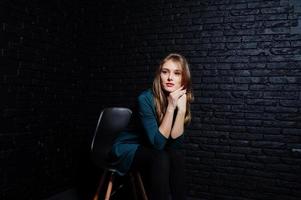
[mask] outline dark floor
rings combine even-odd
[[[74,189],[71,189],[67,190],[58,194],[55,195],[49,198],[45,199],[46,200],[80,200],[79,196],[78,195],[76,190]]]
[[[87,200],[82,198],[81,198],[76,189],[70,189],[55,195],[49,198],[45,199],[46,200]],[[111,200],[119,200],[130,199],[134,199],[130,197],[132,196],[126,193],[128,192],[125,192],[125,189],[122,189],[117,193],[111,197]],[[200,200],[202,199],[195,198],[191,198],[187,197],[187,200]],[[91,200],[93,199],[92,197]]]
[[[115,186],[113,190],[118,192],[112,193],[112,195],[111,200],[129,199],[133,199],[132,192],[132,188],[128,178],[127,180],[122,179],[118,178],[120,179],[115,179]],[[83,192],[79,189],[74,188],[70,188],[70,189],[52,196],[44,200],[80,200],[93,199],[93,194],[84,194],[82,193],[87,193],[87,191]],[[105,193],[105,191],[101,191],[101,194],[104,195]],[[105,197],[101,196],[100,195],[99,199],[103,199]]]

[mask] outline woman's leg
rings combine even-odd
[[[134,170],[138,170],[141,172],[142,176],[146,182],[146,189],[148,196],[149,200],[168,200],[169,186],[169,168],[170,170],[169,161],[169,157],[167,152],[144,147],[140,146],[137,150],[134,159],[131,169]]]
[[[170,186],[172,197],[173,200],[184,200],[186,195],[185,173],[185,164],[184,160],[185,160],[184,154],[185,153],[180,150],[176,149],[168,149],[167,151],[169,155],[170,159]]]

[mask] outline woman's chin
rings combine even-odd
[[[168,88],[164,87],[164,91],[168,93],[174,92],[176,89],[173,87],[166,87]]]

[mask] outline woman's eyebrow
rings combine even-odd
[[[182,72],[182,70],[180,69],[176,69],[172,71],[178,72]],[[162,68],[162,70],[165,70],[170,71],[168,68]]]

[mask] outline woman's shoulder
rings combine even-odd
[[[138,97],[139,100],[151,99],[153,94],[152,91],[152,90],[153,89],[149,88],[145,90],[140,93]]]
[[[152,89],[147,89],[143,91],[142,91],[138,97],[138,103],[140,112],[141,111],[146,111],[144,112],[152,110],[154,112],[155,105],[154,104],[154,99]]]

